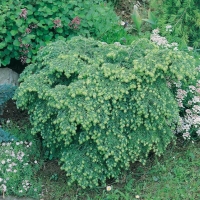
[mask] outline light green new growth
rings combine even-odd
[[[80,37],[75,37],[65,43],[61,41],[53,43],[39,51],[35,63],[28,66],[20,77],[21,83],[15,95],[18,107],[28,110],[33,126],[32,132],[41,134],[47,146],[51,148],[53,155],[60,158],[62,167],[70,178],[69,184],[75,181],[82,187],[94,187],[105,183],[107,178],[117,178],[122,170],[129,168],[130,164],[136,161],[145,162],[149,152],[153,151],[157,155],[161,155],[174,137],[175,124],[179,115],[177,103],[166,83],[166,78],[176,81],[195,77],[195,66],[193,58],[186,53],[167,49],[160,49],[145,39],[141,39],[128,46],[122,46],[110,45],[93,40]]]

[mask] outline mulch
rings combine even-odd
[[[4,109],[3,115],[1,116],[0,117],[1,120],[5,121],[9,120],[13,122],[14,123],[15,123],[19,126],[24,126],[22,125],[26,122],[29,123],[29,117],[27,111],[24,111],[20,109],[17,109],[17,107],[15,101],[11,100],[9,100],[6,104],[5,108]]]

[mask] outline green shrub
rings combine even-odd
[[[159,0],[160,1],[151,0],[151,8],[155,10],[158,14],[158,26],[161,30],[162,35],[166,36],[169,41],[172,42],[176,41],[177,42],[183,46],[187,46],[187,45],[198,48],[200,47],[200,39],[199,35],[200,31],[200,7],[199,0],[167,0],[169,1]]]
[[[100,184],[105,184],[106,178],[117,178],[123,169],[128,169],[131,163],[138,161],[144,163],[149,152],[153,151],[157,155],[161,155],[169,143],[173,140],[175,125],[179,116],[178,106],[172,93],[165,82],[167,77],[174,81],[195,77],[195,64],[194,58],[183,52],[160,48],[146,39],[141,39],[128,46],[108,44],[93,40],[80,37],[75,37],[66,42],[60,41],[50,44],[38,52],[35,63],[28,66],[21,75],[20,79],[21,83],[15,94],[17,106],[28,111],[33,125],[32,134],[40,133],[46,144],[50,148],[53,155],[59,157],[63,168],[70,177],[69,184],[75,181],[82,187],[94,187]]]
[[[0,57],[1,63],[4,66],[10,63],[11,58],[19,59],[24,63],[29,63],[38,50],[47,44],[51,41],[60,40],[64,40],[69,37],[72,37],[77,35],[98,37],[108,31],[114,25],[118,24],[118,18],[110,4],[103,3],[103,0],[64,0],[60,1],[50,0],[41,1],[35,0],[10,0],[6,1],[2,1],[0,7],[0,47],[1,53]]]
[[[128,33],[125,29],[125,28],[120,25],[116,25],[118,26],[111,27],[113,28],[111,29],[104,34],[97,38],[99,39],[99,40],[107,43],[110,44],[117,42],[119,42],[119,43],[124,45],[126,44],[130,45],[132,42],[138,38],[138,36],[135,36]]]
[[[9,133],[5,131],[1,128],[0,129],[0,143],[5,142],[13,141],[17,139]]]
[[[3,113],[4,108],[7,101],[13,97],[16,87],[17,86],[15,86],[8,84],[3,84],[5,85],[0,85],[0,115],[4,114]],[[12,139],[15,140],[16,138],[9,133],[5,131],[1,128],[0,129],[0,143],[5,142],[11,141]]]
[[[15,86],[8,84],[2,84],[4,85],[0,85],[0,115],[3,114],[3,110],[6,102],[13,97],[16,87],[17,86]]]

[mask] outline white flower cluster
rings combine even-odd
[[[0,191],[6,192],[7,188],[6,183],[7,181],[1,178],[0,179]]]
[[[22,183],[23,188],[26,192],[30,187],[30,182],[28,180],[24,180]]]
[[[25,147],[25,148],[29,148],[32,144],[32,142],[26,142],[20,141],[14,142],[4,142],[0,144],[0,148],[1,146],[3,150],[0,154],[1,159],[0,162],[1,167],[0,168],[0,174],[3,174],[3,177],[0,177],[0,191],[2,191],[4,195],[7,189],[7,180],[8,182],[10,178],[8,177],[11,177],[19,171],[18,168],[19,170],[18,164],[23,162],[24,160],[23,161],[24,156],[28,156],[21,150]],[[24,180],[22,183],[22,186],[25,191],[29,190],[30,184],[28,180]],[[21,149],[16,151],[15,147]],[[28,165],[28,163],[24,163],[24,166]],[[19,192],[23,192],[21,189]],[[24,147],[21,148],[20,145]]]
[[[158,28],[153,30],[151,35],[150,40],[159,46],[167,48],[170,48],[176,51],[177,49],[178,51],[178,43],[174,42],[170,44],[165,37],[160,36],[159,34],[159,30]],[[169,30],[169,25],[165,28],[168,28]]]
[[[179,125],[177,131],[179,133],[183,133],[183,138],[186,139],[190,139],[190,131],[192,127],[196,128],[197,130],[196,132],[199,137],[200,135],[200,79],[197,83],[196,87],[192,85],[190,86],[189,87],[189,92],[195,95],[194,96],[192,99],[193,100],[188,101],[188,105],[192,106],[190,107],[192,108],[188,109],[185,110],[186,114],[184,117],[180,117],[179,121]],[[182,102],[187,95],[187,92],[179,88],[177,91],[177,100],[179,107],[185,108],[184,107]]]

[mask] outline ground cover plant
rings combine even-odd
[[[23,128],[25,132],[10,121],[6,121],[8,122],[2,124],[4,130],[10,133],[11,132],[13,137],[7,141],[0,142],[0,161],[1,165],[0,172],[0,190],[3,196],[4,197],[9,195],[32,197],[38,199],[41,194],[41,182],[36,177],[36,172],[40,169],[42,162],[40,152],[38,149],[39,141],[34,139],[34,137],[29,134],[30,130],[25,128],[25,124]]]
[[[129,46],[123,46],[109,45],[95,40],[78,37],[74,37],[70,41],[53,43],[39,51],[36,62],[25,69],[20,78],[21,83],[16,92],[15,98],[18,107],[28,110],[33,125],[32,134],[40,133],[46,146],[50,147],[51,152],[54,157],[61,159],[62,167],[70,178],[67,183],[77,182],[82,187],[95,187],[106,183],[107,178],[117,178],[123,169],[128,169],[131,162],[139,161],[145,163],[148,154],[151,150],[157,155],[163,154],[168,144],[172,141],[179,114],[178,106],[172,93],[167,86],[166,79],[170,77],[171,81],[191,79],[195,78],[195,60],[187,53],[173,50],[160,48],[146,39],[139,40]]]

